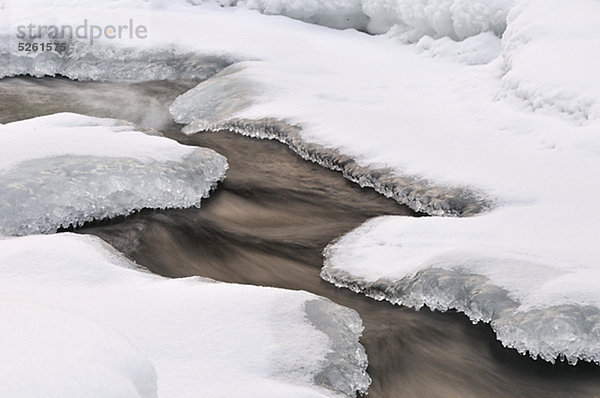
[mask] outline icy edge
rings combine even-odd
[[[212,122],[204,120],[196,120],[184,127],[182,131],[189,135],[203,131],[221,131],[228,130],[243,135],[255,138],[276,140],[286,145],[304,159],[318,164],[329,169],[341,172],[346,179],[356,183],[360,186],[372,188],[379,193],[409,207],[416,212],[421,212],[434,216],[470,216],[486,211],[492,207],[493,203],[482,194],[465,187],[451,187],[436,185],[424,179],[412,176],[398,176],[390,169],[372,169],[359,165],[354,159],[337,151],[315,143],[305,142],[301,137],[301,128],[277,119],[269,118],[255,120],[234,118],[229,120]]]
[[[304,309],[310,322],[315,328],[328,336],[332,350],[326,357],[324,367],[315,377],[315,383],[345,394],[350,397],[354,397],[358,393],[365,396],[371,383],[371,378],[367,373],[368,359],[365,349],[359,342],[363,329],[362,321],[357,312],[349,308],[343,307],[323,298],[306,301]]]
[[[58,228],[78,227],[86,222],[126,215],[145,208],[176,208],[199,207],[202,199],[206,199],[224,177],[228,166],[225,158],[212,151],[197,147],[193,152],[179,162],[163,162],[155,161],[145,164],[134,159],[87,156],[63,156],[47,159],[36,159],[23,162],[16,168],[0,174],[0,185],[5,187],[0,194],[0,209],[0,232],[17,236],[23,235],[56,232]]]
[[[67,48],[64,53],[49,52],[27,53],[15,52],[14,49],[0,47],[0,76],[5,77],[28,75],[36,77],[51,76],[65,76],[72,80],[113,81],[146,81],[151,80],[206,79],[238,61],[235,57],[216,54],[203,54],[181,51],[172,46],[150,49],[127,47],[117,47],[102,45],[91,45],[85,42],[73,39],[66,42]],[[0,42],[11,43],[11,37],[7,35],[0,35]]]
[[[513,348],[523,355],[528,355],[534,359],[540,358],[554,364],[557,359],[574,365],[580,360],[600,364],[600,309],[592,306],[562,305],[533,309],[526,311],[519,311],[520,303],[512,299],[507,291],[491,283],[487,277],[461,270],[448,270],[437,268],[429,268],[396,281],[385,278],[370,282],[333,266],[331,260],[333,255],[332,248],[338,241],[333,241],[324,250],[324,265],[320,274],[322,279],[340,288],[347,288],[356,293],[361,293],[378,301],[385,300],[393,304],[406,306],[418,310],[424,306],[439,311],[455,310],[464,313],[473,323],[484,322],[489,324],[504,347]]]

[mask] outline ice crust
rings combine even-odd
[[[368,359],[364,348],[358,341],[364,328],[358,314],[353,310],[334,303],[326,299],[320,299],[310,300],[305,303],[304,309],[310,322],[315,328],[328,336],[331,350],[327,355],[322,369],[316,374],[315,379],[316,384],[325,386],[336,391],[340,391],[350,397],[354,397],[357,393],[366,394],[371,383],[371,379],[367,373]]]
[[[519,353],[554,363],[558,359],[574,364],[581,360],[600,363],[600,310],[594,306],[568,305],[553,306],[522,311],[519,308],[519,303],[511,299],[507,291],[491,283],[485,276],[469,273],[459,269],[449,270],[429,268],[398,280],[383,278],[371,282],[334,267],[331,262],[332,256],[330,247],[325,253],[326,257],[325,264],[321,272],[322,278],[338,287],[348,288],[357,293],[361,293],[378,301],[385,300],[397,305],[404,305],[418,310],[425,306],[431,309],[444,312],[450,309],[465,313],[473,323],[484,322],[489,323],[496,334],[499,341],[506,347],[516,349]]]
[[[143,271],[98,238],[65,233],[52,235],[0,239],[0,305],[3,322],[0,350],[3,360],[0,366],[1,393],[13,397],[30,397],[43,390],[46,397],[80,396],[101,397],[249,397],[325,397],[354,396],[356,391],[365,392],[371,380],[366,373],[366,355],[358,340],[362,330],[361,320],[356,312],[305,292],[220,283],[199,278],[167,279]]]
[[[170,111],[175,121],[186,125],[182,131],[189,135],[204,131],[212,131],[227,130],[255,138],[273,139],[283,143],[303,158],[335,171],[341,171],[346,178],[364,187],[370,187],[382,194],[408,206],[415,211],[440,216],[466,216],[476,214],[490,207],[493,203],[481,193],[466,187],[451,187],[433,183],[417,176],[403,175],[389,168],[376,169],[362,166],[351,157],[343,154],[339,151],[313,142],[307,142],[302,136],[302,128],[280,120],[269,118],[256,120],[248,119],[241,119],[234,117],[260,101],[261,86],[245,75],[246,69],[243,63],[231,66],[177,98],[170,107]]]
[[[93,45],[80,41],[68,40],[69,46],[66,54],[60,54],[53,52],[42,52],[33,56],[28,54],[22,54],[8,48],[0,49],[0,67],[3,76],[31,75],[36,77],[49,76],[64,76],[74,80],[115,81],[123,80],[130,81],[193,79],[204,80],[234,62],[233,57],[227,57],[209,54],[204,55],[185,52],[174,48],[150,49],[131,47],[119,48],[108,48],[103,46]],[[0,35],[0,41],[11,42],[9,37]]]
[[[380,217],[370,221],[329,245],[324,252],[325,263],[320,276],[339,287],[345,287],[373,298],[419,309],[424,306],[434,310],[445,311],[452,309],[465,313],[474,323],[482,321],[490,324],[499,339],[506,347],[515,348],[521,353],[552,362],[559,358],[573,364],[580,359],[600,363],[600,311],[597,297],[592,293],[599,288],[598,273],[595,269],[549,269],[537,259],[514,253],[508,259],[506,253],[495,256],[497,248],[483,246],[465,248],[461,251],[444,245],[437,236],[431,236],[432,241],[440,244],[439,254],[429,255],[420,241],[423,233],[416,226],[412,229],[400,226],[393,217]],[[447,229],[438,233],[450,233]]]
[[[397,172],[389,168],[377,169],[362,166],[350,157],[342,154],[338,151],[315,143],[305,142],[301,137],[301,128],[276,119],[263,119],[255,120],[234,118],[226,122],[209,122],[198,118],[184,128],[183,133],[192,134],[204,131],[232,131],[242,135],[262,139],[273,139],[283,143],[303,158],[335,171],[339,171],[348,179],[364,187],[372,188],[383,195],[408,206],[414,211],[439,216],[467,216],[476,214],[492,206],[492,202],[479,192],[474,192],[470,188],[452,187],[431,183],[425,179],[414,176],[399,176]],[[172,109],[177,116],[179,102],[175,102]]]
[[[519,353],[554,363],[558,359],[574,364],[581,360],[600,363],[600,311],[596,306],[564,305],[521,311],[518,302],[510,298],[509,292],[495,285],[485,276],[466,272],[460,269],[447,270],[436,268],[428,268],[413,275],[397,280],[383,277],[371,283],[333,266],[331,260],[335,246],[327,248],[325,264],[321,272],[321,277],[338,287],[348,288],[357,293],[361,293],[378,301],[385,300],[397,305],[404,305],[418,310],[425,306],[431,309],[444,312],[451,309],[465,313],[473,323],[482,322],[490,323],[500,342],[506,347],[516,349]]]
[[[209,149],[187,147],[165,138],[137,132],[133,126],[108,119],[101,119],[72,114],[56,114],[0,126],[0,187],[0,231],[5,234],[14,235],[55,232],[60,227],[76,226],[89,221],[124,215],[145,208],[189,207],[200,206],[201,199],[206,198],[217,183],[225,177],[227,163],[224,157]]]
[[[213,124],[230,118],[252,106],[261,88],[255,81],[242,75],[245,69],[243,63],[230,66],[221,71],[210,79],[203,82],[175,99],[169,109],[175,121],[182,124],[199,123]]]

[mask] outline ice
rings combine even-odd
[[[223,70],[216,75],[176,98],[170,108],[170,112],[176,122],[186,124],[201,120],[208,124],[216,123],[230,118],[250,107],[260,90],[260,86],[251,79],[241,76],[245,69],[242,64],[238,63]]]
[[[474,322],[489,322],[504,346],[553,362],[559,357],[575,364],[579,359],[600,362],[600,298],[597,294],[600,288],[600,269],[573,264],[549,264],[540,258],[515,250],[516,244],[511,249],[499,247],[485,236],[490,234],[484,217],[477,217],[464,223],[459,219],[429,220],[422,222],[410,220],[399,221],[396,217],[381,217],[366,223],[328,247],[325,252],[325,265],[321,273],[322,278],[340,286],[346,287],[374,298],[419,309],[423,306],[442,311],[453,309],[463,312]],[[484,226],[474,236],[470,235],[474,229],[469,223]]]
[[[116,51],[84,44],[72,45],[72,52],[78,56],[68,57],[62,56],[55,53],[42,53],[34,57],[14,55],[8,57],[6,52],[0,54],[0,68],[5,76],[31,75],[36,77],[49,76],[63,76],[76,80],[115,81],[122,80],[135,81],[188,79],[206,79],[232,63],[232,59],[209,54],[205,55],[195,55],[169,48],[156,50],[147,50],[132,48],[123,48]]]
[[[166,138],[136,131],[135,127],[124,122],[63,113],[7,124],[0,127],[0,184],[3,188],[0,192],[0,231],[6,234],[17,235],[54,232],[57,228],[127,214],[145,208],[190,207],[200,205],[201,199],[206,198],[217,183],[225,177],[227,163],[224,157],[211,150],[184,146]]]
[[[317,384],[329,386],[335,390],[340,391],[351,397],[355,396],[357,392],[366,393],[371,382],[370,378],[365,370],[368,365],[368,359],[364,347],[357,341],[363,330],[362,321],[355,311],[338,305],[328,300],[320,299],[307,301],[304,308],[309,319],[316,329],[326,334],[329,338],[332,349],[326,356],[326,366],[316,375],[315,380]]]
[[[389,168],[364,167],[351,157],[331,148],[311,142],[306,142],[302,137],[302,128],[271,118],[253,120],[232,118],[223,122],[216,122],[210,119],[193,119],[194,115],[198,116],[197,112],[186,113],[185,109],[191,109],[185,101],[189,98],[204,98],[201,90],[193,90],[194,97],[181,96],[171,107],[174,117],[182,122],[188,118],[193,121],[182,129],[185,134],[192,134],[204,131],[232,131],[242,135],[262,139],[273,139],[285,144],[303,158],[335,171],[339,171],[348,179],[364,187],[372,188],[383,195],[394,199],[418,212],[442,216],[466,216],[476,214],[492,206],[491,202],[480,194],[467,187],[456,187],[439,185],[418,177],[404,175],[400,176]],[[231,109],[230,108],[216,105],[217,108]]]
[[[40,390],[47,397],[78,396],[103,397],[178,397],[327,397],[353,395],[357,391],[365,392],[370,380],[366,372],[366,355],[358,340],[363,328],[357,313],[305,292],[220,283],[199,278],[168,279],[144,272],[98,238],[64,233],[53,235],[0,239],[0,311],[3,316],[0,375],[2,395],[17,397],[37,395]]]

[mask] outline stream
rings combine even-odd
[[[519,355],[516,351],[503,348],[487,324],[472,325],[465,315],[450,311],[443,313],[411,309],[373,300],[345,289],[339,289],[319,278],[323,249],[327,244],[373,217],[383,215],[419,216],[409,209],[368,189],[363,189],[343,178],[341,174],[305,161],[279,142],[248,138],[231,132],[208,132],[185,137],[169,116],[168,106],[176,96],[196,85],[198,81],[153,81],[138,83],[76,82],[63,78],[22,78],[3,79],[0,83],[0,123],[58,112],[71,112],[123,119],[160,130],[163,134],[184,144],[211,148],[226,156],[230,165],[226,179],[198,209],[143,210],[133,215],[86,224],[75,232],[97,235],[152,272],[169,277],[203,276],[221,281],[306,290],[358,311],[366,327],[361,340],[369,357],[369,373],[373,379],[368,397],[600,397],[600,367],[585,362],[575,366],[559,363],[554,365]]]

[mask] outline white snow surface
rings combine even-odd
[[[495,328],[504,343],[551,360],[561,355],[598,361],[596,318],[589,314],[582,318],[588,326],[569,330],[554,327],[557,316],[598,310],[600,296],[591,276],[599,267],[600,208],[589,203],[600,195],[600,147],[598,141],[600,88],[597,77],[599,71],[598,2],[591,0],[518,0],[506,3],[484,2],[492,8],[498,6],[507,29],[500,39],[491,18],[478,19],[477,15],[489,15],[480,1],[419,2],[414,12],[425,33],[415,35],[416,45],[402,45],[403,25],[394,20],[377,23],[381,32],[398,23],[387,35],[371,36],[352,30],[338,31],[277,16],[265,16],[244,7],[217,7],[213,1],[194,6],[182,1],[147,3],[128,1],[117,12],[112,1],[100,7],[96,2],[72,0],[79,10],[52,14],[54,19],[80,18],[91,5],[96,18],[107,21],[114,16],[132,15],[149,6],[152,14],[151,39],[130,48],[126,42],[101,40],[91,46],[74,45],[67,57],[13,53],[1,57],[0,71],[3,76],[27,73],[40,75],[60,73],[72,78],[93,79],[99,76],[97,67],[110,61],[119,66],[101,76],[110,79],[129,78],[144,65],[150,68],[139,77],[166,76],[173,70],[160,63],[154,68],[151,54],[200,54],[241,61],[180,97],[170,108],[177,121],[188,124],[187,133],[233,126],[241,133],[292,142],[273,127],[273,121],[284,121],[297,127],[293,148],[304,156],[348,173],[347,166],[319,156],[327,150],[353,160],[360,170],[384,170],[362,178],[355,173],[352,178],[431,215],[470,215],[452,207],[478,201],[477,210],[492,208],[472,218],[391,218],[383,224],[372,224],[347,238],[344,250],[360,249],[361,256],[351,258],[332,248],[329,271],[349,281],[375,281],[383,276],[397,282],[433,269],[456,270],[496,289],[507,298],[499,312],[513,310],[512,324]],[[461,290],[431,290],[425,305],[462,309],[475,320],[495,321],[494,300],[473,302],[452,300]],[[39,7],[29,8],[33,1],[11,6],[10,23],[0,34],[14,34],[7,27],[34,18],[42,22],[47,12]],[[469,23],[462,35],[443,11],[459,5],[481,11],[461,14]],[[320,2],[306,2],[307,15],[320,11]],[[461,188],[455,198],[443,201],[450,188]],[[380,2],[381,7],[393,7],[410,2]],[[426,18],[440,14],[430,21],[442,21],[438,30]],[[137,62],[122,63],[124,54]],[[452,281],[472,283],[453,276]]]
[[[502,81],[505,92],[525,101],[532,109],[562,114],[582,123],[598,120],[600,115],[600,33],[597,28],[600,23],[600,3],[593,0],[580,0],[574,3],[560,0],[545,1],[541,0],[522,0],[517,2],[508,17],[509,26],[503,38],[503,60],[506,73]]]
[[[425,35],[436,37],[449,37],[459,40],[485,32],[492,32],[498,35],[502,34],[506,26],[506,16],[514,0],[333,0],[213,0],[219,4],[225,6],[237,6],[257,10],[262,13],[270,15],[281,15],[307,22],[340,29],[352,28],[375,34],[390,33],[401,36],[404,40],[414,41]],[[188,0],[194,4],[205,4],[208,0]]]
[[[532,250],[518,250],[520,236],[515,236],[514,245],[506,247],[495,242],[487,220],[488,216],[467,218],[415,219],[401,220],[390,216],[373,219],[330,245],[325,252],[325,265],[321,273],[322,278],[340,287],[346,287],[374,298],[419,309],[423,306],[442,311],[456,309],[465,313],[475,323],[480,321],[489,322],[503,344],[525,354],[552,362],[559,358],[575,363],[580,359],[600,362],[600,298],[597,293],[600,288],[600,270],[592,265],[563,261],[564,250],[556,250],[557,258],[550,264],[545,257],[532,254]],[[501,214],[497,214],[495,228],[506,228]],[[570,249],[576,253],[581,247],[574,246]],[[541,243],[545,237],[539,236]]]
[[[224,157],[211,150],[181,145],[173,140],[137,131],[135,126],[119,121],[66,113],[62,113],[0,125],[0,182],[3,188],[0,192],[0,231],[14,235],[55,232],[61,226],[78,225],[87,221],[128,214],[143,208],[155,208],[199,206],[201,199],[207,197],[210,191],[225,175],[227,163]]]
[[[167,279],[144,272],[98,238],[65,233],[0,239],[0,313],[2,317],[0,348],[0,395],[14,398],[35,396],[135,397],[334,397],[342,394],[325,387],[325,382],[316,384],[328,366],[336,366],[336,355],[355,358],[356,363],[346,363],[347,368],[359,372],[355,382],[367,381],[365,351],[357,342],[362,326],[357,313],[305,292],[220,283],[199,278]]]
[[[0,142],[2,153],[0,159],[0,170],[10,170],[21,162],[34,159],[41,159],[67,155],[76,156],[97,156],[126,157],[133,158],[144,163],[155,161],[165,162],[172,161],[178,161],[194,152],[194,147],[180,145],[175,141],[161,137],[149,136],[135,130],[134,126],[113,119],[99,118],[69,113],[60,113],[51,115],[9,123],[1,127]]]
[[[89,318],[44,305],[0,298],[0,315],[3,321],[0,327],[2,338],[0,345],[3,360],[0,366],[0,392],[2,396],[19,398],[44,396],[53,397],[73,396],[98,398],[111,397],[127,398],[132,397],[157,397],[157,382],[155,369],[147,356],[134,347],[123,335]]]

